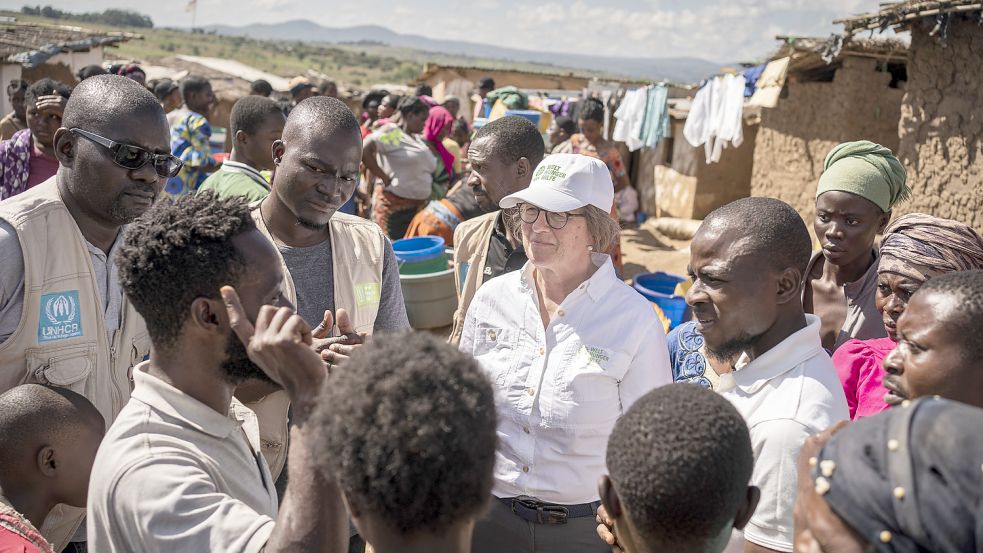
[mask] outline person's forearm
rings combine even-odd
[[[289,455],[289,476],[287,488],[278,515],[275,528],[264,550],[265,553],[298,552],[346,553],[348,549],[347,513],[337,486],[317,464],[312,447],[314,429],[309,420],[310,409],[311,401],[294,403]]]
[[[374,142],[369,142],[366,146],[363,155],[362,161],[370,175],[374,175],[385,183],[388,177],[379,164],[376,156],[377,146]]]

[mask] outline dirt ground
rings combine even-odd
[[[681,276],[685,276],[689,258],[689,240],[680,240],[672,239],[660,233],[649,225],[643,225],[637,228],[622,230],[621,244],[624,266],[624,279],[628,281],[638,274],[650,272],[662,271]]]

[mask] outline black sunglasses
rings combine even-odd
[[[156,154],[134,145],[119,143],[91,132],[77,128],[68,129],[73,134],[83,137],[108,149],[113,153],[113,160],[118,166],[130,170],[138,170],[151,162],[160,177],[169,178],[176,176],[180,171],[183,165],[183,161],[174,155],[166,154]]]

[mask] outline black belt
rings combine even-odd
[[[520,496],[512,498],[496,498],[507,506],[508,506],[514,514],[525,520],[536,524],[557,525],[566,523],[568,519],[576,518],[591,517],[595,516],[600,502],[596,502],[574,505],[562,505],[547,503],[530,496]]]

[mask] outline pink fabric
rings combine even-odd
[[[455,156],[450,152],[446,148],[439,137],[446,127],[452,126],[454,122],[454,118],[447,109],[441,106],[435,106],[430,109],[428,117],[425,123],[423,134],[424,139],[431,143],[439,154],[445,166],[447,174],[453,179],[453,167]]]
[[[883,361],[897,344],[888,337],[866,340],[851,339],[839,347],[831,357],[836,368],[847,399],[851,420],[874,415],[889,408],[883,399],[887,392],[882,383],[884,374]]]
[[[27,190],[47,180],[56,174],[60,165],[57,159],[50,157],[42,151],[36,146],[33,146],[29,162],[29,172],[27,186]]]

